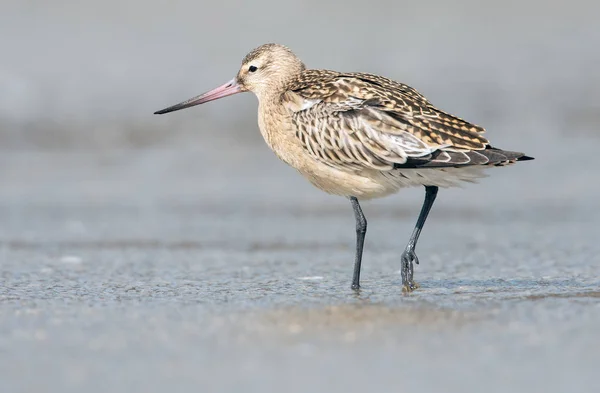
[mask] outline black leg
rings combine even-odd
[[[409,292],[419,287],[418,284],[413,281],[413,262],[419,264],[419,261],[415,252],[415,248],[420,234],[431,208],[436,198],[438,190],[438,186],[425,186],[426,193],[424,202],[415,227],[407,245],[402,255],[402,267],[401,271],[402,277],[403,290]]]
[[[356,249],[354,271],[353,275],[352,284],[352,289],[357,290],[360,288],[359,282],[360,280],[360,275],[362,256],[363,252],[363,248],[367,227],[367,222],[358,201],[356,197],[350,197],[350,199],[354,212],[356,223],[356,232],[357,234]]]

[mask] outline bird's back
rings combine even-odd
[[[528,158],[521,153],[503,151],[492,147],[483,135],[485,129],[434,107],[425,97],[412,87],[381,76],[364,73],[343,73],[326,70],[306,70],[290,84],[286,97],[288,102],[295,102],[290,107],[297,137],[308,152],[317,159],[332,165],[353,170],[362,167],[384,170],[403,168],[436,167],[455,167],[471,165],[500,165]]]

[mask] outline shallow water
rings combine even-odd
[[[400,292],[399,257],[420,207],[422,190],[409,190],[395,197],[363,204],[369,223],[360,294],[349,290],[353,259],[354,223],[349,202],[316,192],[295,173],[267,154],[241,167],[231,161],[207,171],[204,163],[221,161],[212,149],[147,149],[93,152],[13,152],[2,155],[0,202],[0,263],[2,274],[0,305],[1,391],[240,391],[360,391],[504,391],[594,392],[599,355],[595,347],[600,329],[600,246],[598,240],[597,185],[568,198],[548,183],[527,197],[519,184],[532,183],[546,170],[539,161],[492,171],[493,176],[461,190],[441,190],[417,250],[421,261],[415,274],[422,287],[408,297]]]

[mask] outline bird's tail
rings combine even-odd
[[[525,161],[532,160],[535,158],[520,152],[509,151],[496,148],[488,146],[484,152],[494,156],[494,159],[491,159],[488,165],[492,165],[501,166],[508,165],[520,161]]]

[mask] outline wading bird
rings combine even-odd
[[[436,108],[421,94],[411,87],[377,75],[362,73],[307,69],[301,60],[287,47],[277,44],[266,44],[255,49],[245,56],[236,77],[223,85],[196,97],[156,112],[162,114],[194,106],[237,93],[251,91],[259,100],[258,121],[260,131],[266,142],[279,158],[296,169],[314,185],[325,192],[350,198],[356,221],[356,249],[352,288],[359,289],[362,254],[368,224],[358,201],[391,195],[404,187],[425,186],[425,199],[415,227],[401,258],[401,270],[403,291],[411,291],[419,286],[413,279],[413,263],[419,263],[415,249],[421,231],[440,187],[453,187],[464,181],[473,182],[484,175],[482,169],[492,166],[501,166],[533,158],[518,152],[507,151],[492,147],[483,135],[483,128]]]

